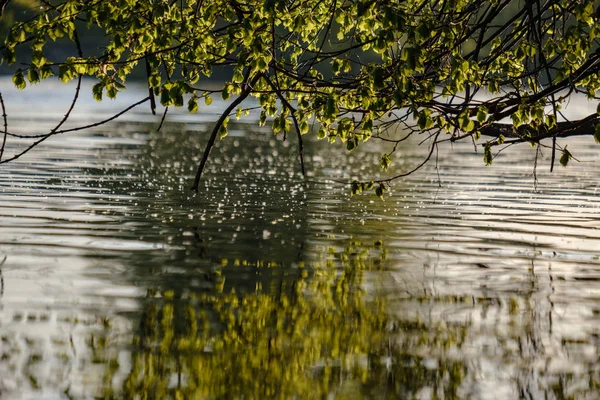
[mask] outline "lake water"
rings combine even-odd
[[[188,190],[219,104],[201,115],[172,114],[161,131],[156,133],[158,121],[143,107],[111,125],[52,138],[20,160],[0,167],[0,260],[6,258],[0,269],[0,399],[125,398],[394,398],[551,399],[600,397],[600,205],[599,201],[600,149],[591,137],[566,141],[578,161],[549,173],[550,150],[544,149],[538,160],[536,189],[532,173],[536,150],[525,144],[500,153],[491,167],[484,167],[482,152],[468,143],[439,148],[439,177],[434,164],[394,184],[382,202],[373,195],[349,196],[349,189],[335,181],[380,175],[376,162],[383,148],[373,142],[350,154],[342,146],[306,139],[307,178],[300,176],[294,134],[285,141],[254,124],[235,124],[213,152],[198,195]],[[9,113],[9,131],[34,134],[51,127],[68,107],[69,92],[54,84],[17,94],[5,79],[0,82]],[[134,92],[113,103],[94,104],[89,89],[74,116],[74,125],[99,120],[144,95]],[[427,149],[412,142],[397,151],[392,173],[407,170],[425,156]],[[18,143],[9,139],[9,155]]]

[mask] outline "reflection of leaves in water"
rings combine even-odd
[[[446,340],[456,340],[457,335],[428,336],[425,325],[392,321],[386,313],[384,303],[364,287],[377,283],[367,281],[366,272],[385,269],[386,252],[382,245],[368,246],[353,241],[341,253],[329,248],[310,268],[301,266],[298,280],[282,281],[279,287],[264,289],[258,284],[255,293],[239,295],[234,291],[226,294],[213,293],[177,295],[172,292],[163,293],[162,300],[150,299],[143,316],[140,335],[136,340],[133,367],[122,388],[124,398],[189,398],[198,397],[292,398],[316,398],[334,394],[340,397],[400,396],[414,395],[421,389],[426,387],[443,397],[454,398],[466,369],[459,362],[441,362],[436,368],[427,368],[420,358],[413,355],[411,347],[415,339],[431,347],[448,345],[431,342],[442,336]],[[399,332],[412,330],[419,333],[404,343],[396,337]]]

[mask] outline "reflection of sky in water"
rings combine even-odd
[[[0,390],[12,396],[57,398],[66,391],[78,398],[102,394],[102,387],[123,388],[136,360],[149,354],[144,346],[132,348],[132,340],[150,329],[148,306],[164,307],[166,293],[175,293],[174,307],[200,306],[194,295],[235,291],[250,299],[259,285],[269,294],[284,292],[297,283],[303,266],[331,262],[338,280],[364,246],[368,252],[356,263],[373,263],[381,253],[367,246],[381,239],[385,249],[384,268],[367,270],[364,277],[348,287],[365,289],[360,305],[383,298],[390,320],[386,329],[372,332],[384,336],[390,352],[382,352],[375,339],[369,354],[354,354],[353,362],[370,371],[365,382],[342,385],[344,390],[396,394],[388,382],[408,370],[431,372],[416,395],[427,399],[436,386],[450,388],[449,378],[435,371],[450,371],[449,362],[458,362],[465,367],[457,393],[462,397],[501,398],[523,396],[595,395],[588,382],[599,379],[597,338],[600,333],[600,254],[597,153],[592,137],[569,141],[569,149],[580,161],[548,173],[550,150],[544,149],[538,164],[538,192],[533,189],[532,169],[536,151],[525,145],[503,152],[490,167],[484,167],[481,153],[475,154],[470,143],[440,149],[440,189],[433,163],[425,170],[393,185],[391,194],[382,202],[372,196],[348,197],[347,190],[328,180],[376,173],[379,142],[349,155],[339,145],[325,146],[309,139],[306,149],[309,178],[304,182],[299,175],[293,134],[285,144],[255,126],[232,125],[232,136],[217,144],[198,196],[187,192],[213,115],[185,116],[173,113],[172,122],[160,134],[138,120],[159,122],[142,108],[123,121],[95,130],[52,138],[21,160],[0,168],[0,254],[8,257],[1,269],[5,287],[0,302]],[[9,104],[9,128],[22,133],[47,124],[64,92],[51,84],[40,89],[54,92],[53,103],[40,101],[39,92],[3,90],[4,99],[21,98]],[[97,103],[88,95],[75,119],[99,119],[143,97],[145,93],[125,94],[116,102]],[[412,144],[400,148],[394,165],[399,169],[414,165],[427,151]],[[316,377],[326,369],[327,361],[319,359],[312,362]],[[310,269],[310,281],[319,283],[327,273]],[[213,365],[230,365],[231,360],[220,359],[211,347]],[[315,299],[320,292],[308,288],[305,297]],[[31,114],[32,104],[42,113],[39,120]],[[180,333],[185,329],[175,320],[173,330]],[[324,327],[315,322],[316,332],[322,335]],[[184,361],[194,354],[183,352]]]
[[[10,79],[4,76],[0,76],[0,86],[3,97],[7,99],[6,104],[8,116],[14,118],[35,120],[36,124],[56,124],[70,107],[76,88],[76,80],[65,84],[57,80],[47,80],[34,85],[30,85],[22,91],[15,88]],[[91,79],[83,79],[80,94],[70,120],[76,122],[82,121],[91,122],[107,118],[119,112],[123,109],[143,99],[148,95],[147,90],[141,82],[134,81],[127,84],[128,90],[119,93],[115,99],[110,99],[105,96],[102,102],[95,101],[92,94],[92,87],[95,81]],[[214,96],[213,104],[209,107],[203,106],[201,101],[200,113],[191,116],[187,111],[187,107],[177,108],[171,107],[167,116],[173,115],[175,120],[196,123],[213,122],[215,116],[224,106],[225,102],[218,96]],[[151,115],[149,103],[144,103],[121,117],[118,121],[145,121],[158,123],[162,116],[162,108],[157,111],[157,116]],[[77,126],[67,123],[65,127]],[[20,130],[25,127],[19,126]]]

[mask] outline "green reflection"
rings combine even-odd
[[[379,242],[371,246],[352,240],[343,250],[324,249],[319,259],[306,266],[299,264],[297,278],[264,288],[257,282],[255,292],[241,295],[235,292],[219,293],[223,286],[217,279],[214,291],[180,297],[176,292],[150,293],[142,316],[139,335],[134,339],[133,366],[121,389],[105,395],[127,398],[324,398],[330,395],[342,398],[413,396],[426,387],[436,397],[455,398],[466,369],[460,362],[442,360],[436,367],[428,366],[413,352],[416,341],[431,348],[448,346],[462,337],[450,328],[443,334],[428,335],[425,325],[414,322],[393,321],[386,312],[386,304],[376,296],[378,282],[370,278],[370,272],[384,270],[387,252]],[[402,335],[406,338],[398,341],[398,333],[413,331],[420,335]],[[110,381],[113,370],[108,369],[106,381]]]

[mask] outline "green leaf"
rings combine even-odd
[[[171,97],[173,101],[173,105],[176,107],[182,107],[184,103],[183,95],[180,92],[177,93]]]
[[[594,138],[596,142],[596,143],[600,143],[600,123],[597,123],[595,127]]]
[[[116,98],[117,92],[118,92],[116,87],[113,85],[109,85],[107,88],[107,97],[111,98],[112,99]]]
[[[222,92],[222,96],[223,100],[227,100],[229,99],[231,94],[229,85],[227,83],[223,88]]]
[[[430,116],[428,110],[423,110],[419,112],[418,119],[417,123],[420,129],[423,130],[429,129],[433,125],[433,121]]]
[[[516,112],[511,115],[512,123],[513,121],[513,126],[516,127],[520,126],[522,122],[521,119],[520,114],[517,112]]]
[[[163,87],[161,90],[160,101],[161,105],[165,106],[166,107],[171,105],[172,103],[169,90],[164,86]]]
[[[228,133],[227,127],[223,124],[219,129],[218,134],[219,134],[219,138],[222,139],[226,137]]]
[[[334,75],[338,75],[340,71],[341,67],[341,60],[339,59],[333,59],[332,63],[331,61],[332,71]]]
[[[348,139],[346,143],[347,150],[350,151],[354,150],[358,145],[358,140],[354,137],[349,139]]]
[[[161,82],[161,78],[159,74],[155,73],[156,74],[151,74],[148,79],[148,83],[150,87],[159,87]]]
[[[188,104],[188,111],[191,113],[195,113],[197,112],[199,107],[198,106],[197,97],[193,96],[189,99]]]
[[[333,96],[329,96],[327,100],[326,106],[325,109],[325,115],[326,120],[332,120],[336,118],[338,113],[338,110],[337,105]]]
[[[305,120],[301,122],[299,126],[301,135],[307,134],[309,131],[309,125],[307,121]]]
[[[66,83],[70,81],[75,78],[77,74],[73,65],[69,63],[70,64],[63,64],[59,66],[59,80],[60,80],[64,83]]]
[[[102,100],[104,85],[103,81],[102,82],[96,83],[92,88],[93,96],[96,101],[100,102]]]
[[[385,192],[387,191],[383,183],[380,183],[375,189],[375,194],[382,199]]]
[[[383,170],[387,170],[391,164],[391,162],[392,162],[390,157],[389,154],[385,154],[381,157],[380,161],[380,165]]]
[[[2,58],[2,62],[3,61],[7,62],[8,66],[16,62],[16,53],[13,47],[11,47],[7,46],[4,50]]]
[[[31,58],[32,65],[37,68],[43,67],[46,62],[46,60],[41,51],[34,51]]]
[[[242,72],[240,69],[236,69],[234,72],[232,79],[232,82],[236,83],[240,83],[244,80]]]
[[[489,145],[485,145],[484,148],[484,161],[487,166],[492,165],[493,157],[492,158],[491,146]]]
[[[474,121],[470,119],[467,113],[463,113],[459,118],[459,125],[460,129],[467,133],[472,131],[475,127],[475,125]]]
[[[13,75],[12,80],[16,87],[21,90],[25,88],[26,84],[22,71],[20,69]]]
[[[572,157],[571,153],[567,150],[566,145],[565,147],[562,151],[562,155],[559,161],[562,166],[565,167],[569,164],[568,163]]]
[[[264,111],[261,111],[259,119],[259,126],[264,126],[266,124],[267,114],[266,116],[266,111],[262,110]]]
[[[31,83],[36,83],[40,81],[39,75],[36,69],[29,69],[28,72],[28,79],[30,82]]]
[[[51,67],[46,65],[40,69],[40,75],[41,79],[45,79],[49,77],[54,75],[54,73]]]
[[[257,59],[257,70],[261,72],[265,72],[268,71],[268,64],[263,57],[259,57],[261,58]]]
[[[26,34],[24,30],[20,29],[18,30],[14,30],[12,31],[10,36],[11,36],[10,40],[19,43],[24,42],[27,38],[26,39]]]
[[[211,96],[210,95],[206,95],[204,96],[205,104],[208,106],[212,104],[212,100],[213,101]]]
[[[477,116],[477,121],[481,123],[484,123],[486,119],[488,112],[487,108],[483,107],[479,107],[478,109]]]
[[[326,138],[327,136],[327,132],[324,127],[320,127],[319,132],[318,130],[317,138],[321,140]]]
[[[273,120],[272,129],[272,130],[275,135],[282,131],[284,127],[284,123],[280,115]]]

